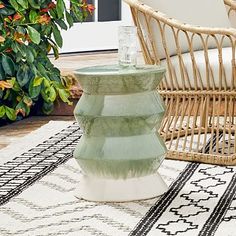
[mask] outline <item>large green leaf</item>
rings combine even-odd
[[[51,87],[48,87],[41,91],[41,94],[43,98],[46,102],[54,102],[56,98],[56,92],[54,88],[52,87],[54,86],[49,86]]]
[[[61,29],[67,30],[68,27],[67,26],[63,20],[59,19],[57,20],[56,18],[55,22],[61,27]]]
[[[41,1],[39,0],[28,0],[29,4],[34,8],[36,9],[40,9]]]
[[[16,11],[19,9],[19,6],[16,0],[9,0],[9,3],[13,6]]]
[[[33,81],[33,86],[40,86],[42,83],[44,79],[43,77],[35,77]]]
[[[5,94],[3,98],[3,100],[7,100],[10,94],[10,90],[6,90]]]
[[[16,62],[17,64],[21,62],[22,60],[22,54],[19,50],[16,54]]]
[[[30,22],[35,23],[37,22],[38,15],[36,11],[35,10],[31,10],[29,16],[29,18]]]
[[[64,5],[64,1],[62,0],[57,0],[56,9],[57,13],[59,18],[62,18],[64,15],[65,6]]]
[[[54,102],[56,98],[57,95],[55,90],[53,86],[52,85],[49,89],[48,87],[48,93],[49,101]]]
[[[35,86],[34,85],[34,81],[33,78],[30,82],[29,87],[29,94],[32,99],[34,99],[38,97],[40,93],[41,89],[41,85]]]
[[[23,44],[19,44],[18,47],[18,52],[20,52],[23,58],[24,57],[25,59],[26,56],[27,46]]]
[[[11,46],[14,52],[17,53],[19,50],[18,43],[16,42],[12,42]]]
[[[0,80],[5,80],[5,73],[1,63],[0,64]]]
[[[55,19],[57,18],[56,10],[54,9],[50,9],[49,14],[50,12],[51,17]]]
[[[55,59],[58,59],[59,58],[59,54],[58,47],[52,44],[51,45],[51,46],[53,50],[53,52]]]
[[[20,86],[22,87],[27,84],[30,80],[32,76],[31,73],[30,67],[26,64],[24,64],[20,66],[17,72],[17,80]]]
[[[3,7],[5,8],[1,8],[0,11],[0,16],[3,15],[7,16],[11,15],[15,13],[15,10],[14,9]]]
[[[9,56],[3,55],[2,58],[2,66],[6,74],[11,75],[9,76],[14,76],[15,72],[15,65],[13,61]]]
[[[2,118],[5,114],[5,106],[1,105],[3,106],[0,106],[0,118]]]
[[[70,14],[70,13],[66,11],[66,19],[69,25],[69,27],[72,27],[73,25],[73,21],[74,23],[73,18]]]
[[[69,101],[70,94],[67,90],[63,89],[58,89],[59,97],[60,95],[61,100],[69,105],[72,105],[72,103],[73,102]]]
[[[19,84],[16,80],[17,79],[13,77],[11,80],[13,85],[13,88],[12,89],[17,92],[21,92],[22,90]]]
[[[17,111],[21,110],[20,114],[22,114],[22,116],[28,116],[30,112],[30,107],[29,107],[23,102],[23,98],[17,105],[15,109]]]
[[[16,0],[24,9],[28,9],[28,0]]]
[[[54,105],[52,102],[44,102],[42,108],[43,113],[48,115],[53,111]]]
[[[28,96],[24,95],[23,100],[24,103],[29,107],[31,107],[33,103],[32,99]]]
[[[16,114],[15,110],[7,106],[5,106],[5,109],[6,115],[9,119],[13,121],[16,120]]]
[[[41,40],[40,34],[37,30],[32,27],[28,25],[27,27],[30,38],[35,44],[39,44],[40,42],[40,38]]]
[[[63,40],[60,32],[56,25],[53,27],[53,35],[56,42],[59,47],[62,47],[63,43]]]
[[[33,52],[29,49],[27,50],[26,51],[26,58],[27,62],[32,63],[34,62],[34,56]]]
[[[44,77],[48,79],[49,79],[47,74],[47,70],[45,68],[43,64],[39,63],[38,62],[37,67],[38,71],[42,77]]]

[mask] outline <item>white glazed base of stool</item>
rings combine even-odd
[[[75,196],[80,199],[91,201],[100,202],[122,202],[140,200],[148,199],[156,197],[161,195],[166,192],[168,188],[161,176],[157,173],[158,174],[136,178],[132,178],[124,180],[106,179],[93,178],[86,176],[81,177],[79,185],[75,193]]]

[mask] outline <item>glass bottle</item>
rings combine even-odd
[[[130,68],[135,67],[137,63],[137,27],[135,26],[120,26],[118,31],[119,35],[118,34],[119,42],[118,52],[119,60],[119,64],[121,67],[125,67]]]

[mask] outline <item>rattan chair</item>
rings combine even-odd
[[[163,96],[166,107],[166,113],[159,131],[166,143],[168,150],[167,158],[223,165],[236,165],[236,137],[235,133],[236,127],[236,67],[235,58],[236,36],[236,29],[232,28],[211,28],[196,26],[180,22],[176,19],[169,18],[163,13],[157,11],[137,0],[123,0],[131,6],[130,7],[134,22],[138,29],[139,38],[144,58],[147,64],[151,64],[164,65],[167,70],[166,76],[158,89]],[[167,30],[173,34],[173,44],[176,45],[176,55],[170,55],[166,41],[166,34]],[[228,10],[229,15],[233,14],[236,9],[236,3],[230,0],[225,0]],[[188,53],[182,51],[179,45],[179,37],[185,37],[187,49]],[[204,65],[204,77],[196,60],[199,54]],[[202,46],[202,50],[195,50],[194,47],[195,38],[200,39]],[[153,25],[158,29],[161,40],[157,45]],[[164,51],[165,55],[164,59],[159,56],[160,50]],[[209,47],[210,42],[214,41],[215,47]],[[217,66],[217,77],[214,71],[213,66]],[[214,60],[210,58],[214,52]],[[158,45],[163,48],[157,48]]]

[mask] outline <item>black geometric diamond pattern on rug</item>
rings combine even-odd
[[[224,220],[224,216],[228,213],[228,209],[230,208],[234,198],[235,198],[236,192],[236,171],[232,171],[233,175],[231,180],[227,186],[227,187],[219,200],[216,205],[208,219],[207,219],[200,232],[199,231],[199,236],[210,236],[215,235],[215,233],[219,227],[225,227],[223,226],[225,225],[220,223]],[[234,230],[234,235],[230,234],[229,235],[229,236],[233,236],[235,235],[235,231]],[[220,236],[222,235],[221,233]]]
[[[130,236],[149,235],[169,235],[174,236],[179,235],[183,236],[190,235],[212,236],[223,219],[222,217],[227,211],[232,212],[231,209],[235,209],[236,205],[230,206],[236,191],[234,191],[235,186],[234,179],[235,168],[231,167],[224,167],[201,164],[195,171],[191,173],[191,178],[184,183],[181,187],[182,194],[176,194],[175,198],[168,197],[168,192],[162,196],[162,198],[151,208],[159,209],[159,213],[153,214],[151,219],[148,215],[153,210],[151,209],[130,234]],[[236,216],[227,214],[229,216],[224,218],[225,221],[234,219]],[[188,192],[184,192],[184,188],[189,184]],[[205,222],[211,222],[210,226],[202,224]],[[231,180],[227,186],[226,183],[230,178]],[[169,190],[173,189],[175,185],[172,185]],[[165,207],[165,212],[160,210]],[[200,226],[199,219],[203,222]],[[222,204],[225,201],[222,199],[226,199],[225,205]],[[222,207],[218,207],[220,203]],[[215,223],[214,219],[217,219]]]
[[[220,166],[209,166],[211,167],[204,168],[199,171],[199,172],[204,174],[208,176],[216,176],[223,175],[227,173],[231,173],[235,170],[231,167],[227,167],[223,168]]]
[[[181,218],[187,218],[191,216],[195,216],[200,214],[201,213],[207,212],[211,209],[207,207],[205,207],[201,205],[196,202],[192,203],[191,201],[191,203],[183,205],[178,206],[180,207],[175,208],[171,208],[170,211],[170,212],[174,212],[173,213]]]
[[[213,191],[209,191],[204,189],[203,190],[191,191],[187,194],[182,194],[181,197],[185,198],[185,199],[190,201],[191,203],[196,202],[207,201],[212,198],[217,198],[218,196],[218,194],[214,194]]]
[[[199,179],[200,180],[192,181],[191,184],[192,184],[203,189],[206,189],[219,186],[219,185],[223,185],[227,182],[226,181],[222,181],[221,178],[217,178],[213,176],[214,177],[207,177]]]
[[[209,166],[211,167],[203,168],[199,169],[198,172],[208,177],[201,178],[195,181],[191,181],[190,184],[195,185],[196,188],[199,188],[198,192],[204,191],[205,193],[209,189],[213,189],[213,191],[211,191],[211,195],[216,197],[219,195],[214,193],[214,188],[215,188],[226,183],[227,182],[218,177],[229,173],[234,173],[234,172],[233,168],[229,167]],[[205,200],[204,198],[193,201],[194,200],[189,197],[185,197],[190,194],[194,191],[190,191],[188,194],[184,194],[180,195],[180,198],[186,198],[184,199],[191,202],[189,204],[181,205],[177,208],[171,208],[170,211],[179,216],[179,219],[184,219],[189,220],[189,217],[199,215],[199,218],[200,217],[202,213],[209,212],[210,208],[208,207],[207,206],[207,202],[205,202],[205,208],[203,205],[199,205],[199,202]],[[193,227],[189,227],[183,231],[186,233],[187,231],[195,229]],[[180,233],[184,233],[180,231],[175,232],[169,235],[177,235]],[[193,221],[189,221],[189,222],[192,226],[194,223]],[[203,235],[205,236],[205,234],[201,234]],[[158,224],[157,229],[159,226]],[[214,176],[219,176],[217,177]],[[209,197],[208,200],[210,199]]]
[[[179,219],[176,221],[169,221],[168,223],[164,224],[159,224],[158,227],[158,229],[162,230],[160,231],[167,234],[165,235],[169,235],[174,236],[180,234],[184,235],[188,230],[195,229],[199,226],[193,224],[192,222],[189,222],[185,219]]]
[[[55,169],[59,165],[65,162],[72,157],[72,154],[82,135],[82,130],[81,132],[79,125],[74,124],[66,129],[57,134],[23,154],[4,164],[0,166],[0,205],[6,203],[13,197],[20,193],[26,188],[31,185],[36,181]]]
[[[160,197],[160,198],[153,207],[151,207],[149,211],[147,213],[140,221],[135,228],[129,235],[132,236],[140,236],[140,235],[144,236],[148,234],[157,221],[167,209],[168,207],[177,196],[182,189],[186,183],[192,176],[195,172],[199,166],[199,163],[191,163],[187,165],[187,166],[178,177],[171,185],[166,193]],[[162,232],[168,232],[169,234],[166,235],[177,235],[173,232],[170,232],[170,229],[168,230],[164,228],[166,224],[158,224],[159,225],[155,228],[158,229],[160,225]],[[192,229],[194,228],[190,227],[183,230],[185,232]],[[175,222],[173,221],[166,223],[171,223],[171,225],[175,224],[179,219]],[[187,224],[193,224],[188,222],[187,222]]]

